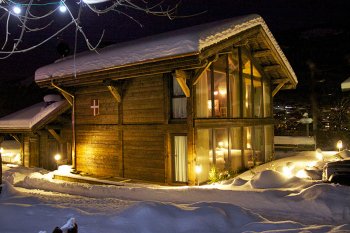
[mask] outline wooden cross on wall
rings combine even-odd
[[[99,100],[97,99],[92,99],[91,103],[91,107],[90,107],[92,110],[93,116],[99,115]]]

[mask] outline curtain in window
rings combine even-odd
[[[173,118],[186,118],[187,116],[187,111],[186,107],[187,101],[186,97],[182,97],[184,98],[173,98],[172,103],[173,108],[172,110],[173,114]]]
[[[175,77],[174,79],[173,77],[173,96],[178,96],[185,95],[178,82]]]
[[[182,182],[187,182],[187,136],[175,136],[174,139],[175,159],[175,181]]]

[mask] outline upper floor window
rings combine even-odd
[[[172,118],[175,119],[180,119],[187,118],[187,110],[186,105],[187,107],[187,99],[184,93],[176,79],[176,78],[173,77],[172,80]]]
[[[233,49],[231,53],[220,55],[218,59],[203,73],[196,84],[195,88],[196,94],[195,98],[196,104],[196,118],[258,118],[271,116],[271,110],[269,110],[271,105],[269,82],[265,79],[246,53],[241,53],[239,49]]]

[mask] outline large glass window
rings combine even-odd
[[[271,93],[270,84],[267,78],[263,77],[257,68],[250,59],[248,55],[244,53],[240,53],[236,48],[229,53],[222,55],[212,64],[210,68],[203,73],[196,83],[196,118],[254,118],[271,117]]]
[[[264,141],[263,126],[257,126],[255,127],[254,128],[254,138],[253,136],[254,144],[254,154],[253,161],[254,165],[258,165],[263,163],[264,161]]]
[[[226,79],[227,56],[223,54],[212,66],[214,78],[213,83],[214,105],[214,117],[227,117],[227,84]]]
[[[274,134],[273,129],[274,129],[273,125],[267,125],[264,127],[264,131],[265,137],[264,136],[265,142],[265,162],[268,161],[270,161],[274,159],[273,156],[273,132]]]
[[[270,81],[266,78],[264,79],[263,80],[263,93],[264,99],[263,97],[264,109],[264,117],[270,117],[272,116],[271,111],[271,94]]]
[[[234,118],[239,118],[240,116],[240,82],[239,73],[238,58],[238,54],[237,49],[234,49],[232,54],[228,54],[228,70],[229,74],[230,90],[231,96],[230,94],[231,110],[231,116]]]
[[[247,118],[251,118],[252,116],[252,87],[251,70],[252,68],[251,63],[247,56],[246,57],[243,53],[242,58],[242,65],[243,93],[243,117]]]
[[[250,168],[256,165],[263,163],[268,160],[267,157],[271,158],[272,152],[273,125],[268,125],[266,126],[255,126],[237,127],[225,128],[203,129],[197,129],[196,140],[196,163],[202,166],[203,173],[200,177],[200,182],[208,178],[208,174],[211,167],[215,167],[220,171],[238,171],[244,168]]]
[[[212,111],[211,90],[211,75],[209,70],[208,70],[204,72],[203,72],[196,85],[196,114],[198,118],[206,118],[211,117]]]
[[[230,159],[229,157],[230,170],[234,171],[238,171],[243,166],[242,155],[242,134],[241,127],[233,127],[235,128],[230,128],[230,138],[229,136],[230,142]]]
[[[262,93],[263,95],[262,81],[262,77],[254,65],[253,67],[252,74],[253,83],[253,87],[254,111],[254,117],[263,117],[263,98]]]
[[[196,144],[196,164],[201,166],[202,170],[202,172],[198,174],[198,178],[199,182],[204,182],[208,180],[208,176],[210,169],[212,161],[212,152],[210,144],[211,140],[211,130],[207,129],[198,129],[197,131]]]
[[[187,103],[187,99],[183,91],[177,81],[176,78],[173,78],[172,98],[172,117],[176,119],[177,118],[186,118],[187,116],[187,107],[186,109]]]
[[[214,161],[217,168],[222,170],[227,168],[228,162],[228,136],[227,129],[223,128],[225,129],[214,129],[214,149],[215,147],[214,154]]]
[[[254,162],[253,161],[253,156],[252,137],[252,127],[244,127],[243,130],[243,145],[244,159],[243,157],[244,162],[244,166],[248,168],[253,166]]]

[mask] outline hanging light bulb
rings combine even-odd
[[[59,9],[59,10],[61,13],[65,13],[67,10],[66,6],[64,4],[60,4]]]
[[[19,14],[21,13],[21,8],[17,5],[15,5],[12,9],[14,13],[18,15]]]

